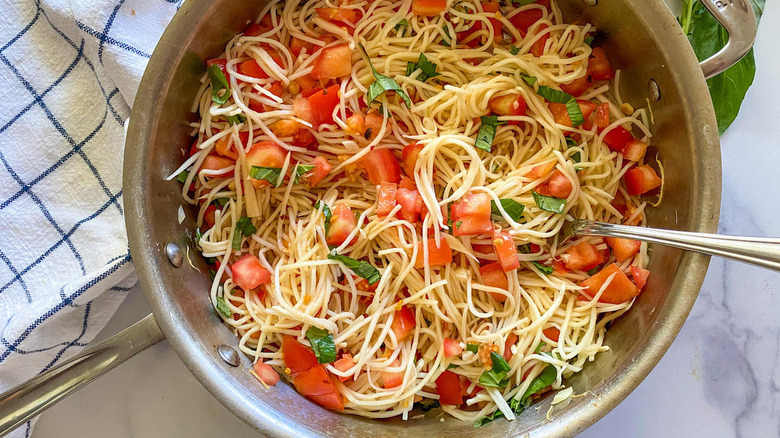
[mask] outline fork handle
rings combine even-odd
[[[780,272],[780,239],[727,236],[721,235],[649,228],[582,220],[578,220],[573,224],[572,229],[575,235],[585,235],[631,239],[660,244],[694,252],[727,258],[775,270]]]

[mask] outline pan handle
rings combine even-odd
[[[755,14],[749,0],[700,0],[713,16],[728,32],[729,39],[726,45],[718,52],[700,63],[701,68],[706,80],[721,73],[736,63],[749,52],[753,45],[757,34],[757,26]]]
[[[56,367],[0,395],[0,438],[51,406],[144,349],[159,342],[165,338],[152,314],[108,339],[103,341]]]

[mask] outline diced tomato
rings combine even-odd
[[[453,235],[473,235],[490,233],[493,229],[493,225],[490,218],[491,210],[490,196],[484,192],[466,194],[461,201],[452,205],[451,210],[451,217],[453,224]]]
[[[403,383],[404,377],[404,372],[392,372],[382,371],[383,388],[388,389],[394,388],[399,386]],[[397,367],[400,365],[397,359],[391,364],[391,367]]]
[[[556,169],[550,177],[547,183],[548,187],[549,196],[551,196],[562,199],[566,199],[571,193],[573,189],[571,182],[562,171]]]
[[[518,337],[515,333],[510,333],[505,341],[504,350],[503,356],[506,361],[509,361],[513,356],[512,352],[511,347],[517,343]]]
[[[329,228],[325,238],[328,245],[337,246],[343,244],[352,232],[357,226],[357,219],[349,207],[344,204],[339,204],[332,209],[332,215]]]
[[[639,294],[637,286],[629,280],[625,273],[621,271],[617,264],[613,263],[604,268],[600,271],[579,284],[585,288],[584,291],[592,297],[595,296],[604,285],[609,277],[614,275],[612,280],[601,295],[598,301],[607,303],[616,304],[622,303],[630,300]]]
[[[605,135],[603,140],[607,145],[610,150],[617,152],[622,152],[629,141],[634,140],[634,138],[630,131],[627,130],[621,126],[617,126],[611,130]]]
[[[543,335],[547,338],[553,341],[558,342],[559,342],[560,330],[556,327],[549,327],[543,330]]]
[[[519,12],[510,18],[509,19],[510,23],[516,28],[523,37],[527,34],[530,27],[543,17],[543,10],[535,8]]]
[[[311,73],[312,78],[319,80],[330,80],[349,75],[352,70],[352,50],[347,43],[334,46],[323,48],[316,60],[312,69]],[[336,84],[336,91],[340,87]]]
[[[269,386],[274,386],[280,379],[279,375],[271,366],[260,361],[253,363],[253,369],[254,371],[262,382]]]
[[[570,272],[571,272],[571,270],[567,268],[565,264],[559,257],[556,257],[552,259],[551,263],[555,272],[559,274],[564,274]]]
[[[332,381],[326,369],[322,365],[318,364],[310,369],[302,372],[293,378],[293,383],[300,394],[306,396],[324,407],[335,410],[342,411],[344,406],[342,398]]]
[[[420,152],[424,146],[415,142],[404,147],[402,151],[401,157],[403,164],[403,169],[405,174],[410,178],[414,178],[414,172],[418,156]]]
[[[401,182],[398,184],[398,188],[403,188],[411,191],[412,190],[417,190],[417,187],[415,181],[408,177],[405,176],[401,178]]]
[[[227,167],[235,165],[235,161],[228,158],[215,155],[207,155],[201,165],[200,170],[207,170],[218,171]],[[217,177],[228,178],[233,176],[234,172],[233,170],[231,170],[209,175],[207,176],[211,177]]]
[[[305,179],[309,187],[313,187],[317,185],[329,174],[333,167],[323,156],[316,156],[312,162],[314,168],[310,171],[303,175],[303,179]]]
[[[626,200],[622,192],[618,191],[613,200],[611,204],[621,215],[625,215],[627,211],[627,205]]]
[[[461,394],[460,380],[458,375],[446,369],[436,380],[436,389],[439,396],[439,403],[449,405],[461,405],[463,402],[463,397]]]
[[[509,286],[507,277],[501,266],[501,264],[497,262],[486,264],[479,267],[480,276],[481,276],[483,284],[487,286],[508,290]],[[491,294],[496,301],[503,302],[506,300],[506,295],[491,292]]]
[[[519,268],[520,264],[516,247],[512,238],[507,231],[502,231],[500,232],[494,231],[493,236],[493,246],[499,262],[504,272],[508,272],[513,270]]]
[[[531,47],[530,51],[534,56],[539,57],[543,55],[546,43],[549,38],[549,33],[545,33],[541,37],[537,39]],[[538,28],[538,33],[541,33],[548,28],[547,24],[541,23]]]
[[[246,162],[250,169],[254,166],[263,167],[275,167],[279,168],[283,166],[288,154],[286,150],[272,141],[262,141],[252,145],[246,154]],[[252,179],[253,185],[258,188],[264,187],[270,185],[269,181]]]
[[[286,367],[289,368],[293,376],[310,369],[318,364],[317,356],[312,351],[296,340],[293,336],[286,335],[282,337],[281,353]]]
[[[550,161],[536,165],[531,169],[529,173],[524,176],[533,179],[539,179],[547,176],[554,169],[556,165],[556,161]]]
[[[305,41],[293,36],[291,39],[289,46],[291,52],[295,57],[299,57],[305,48],[307,54],[311,54],[313,51],[313,44],[309,42]]]
[[[481,44],[480,37],[476,36],[472,37],[474,34],[483,29],[483,23],[477,20],[473,20],[470,27],[464,31],[457,32],[457,42],[460,44],[465,45],[471,48],[477,47]],[[471,63],[475,65],[482,61],[480,60],[476,63]],[[471,62],[468,59],[467,62]]]
[[[422,199],[417,190],[410,190],[402,188],[397,190],[396,198],[397,204],[401,205],[400,215],[401,219],[405,220],[411,223],[417,223],[423,204]]]
[[[499,19],[489,17],[488,20],[490,23],[493,30],[495,43],[501,43],[503,40],[503,24]],[[496,1],[489,2],[482,2],[483,11],[488,12],[495,13],[500,11],[500,4]]]
[[[349,353],[344,353],[341,358],[333,363],[333,365],[336,369],[340,371],[345,372],[351,369],[355,364],[353,357]],[[348,376],[338,376],[339,380],[343,382],[351,378]]]
[[[433,17],[438,15],[446,10],[447,4],[447,0],[412,0],[412,10],[413,14],[420,16]]]
[[[594,47],[589,58],[588,67],[588,72],[594,80],[598,81],[607,80],[612,80],[615,76],[615,72],[611,65],[603,48],[599,47]]]
[[[314,143],[316,139],[312,133],[307,129],[303,128],[305,129],[301,129],[293,135],[293,138],[291,143],[295,146],[302,147],[309,147]]]
[[[349,116],[345,122],[348,129],[348,133],[359,135],[363,135],[366,129],[365,118],[360,114],[354,114]]]
[[[397,184],[394,183],[382,182],[377,193],[377,213],[378,217],[386,217],[397,204],[396,195],[398,189]]]
[[[391,324],[391,330],[394,332],[396,339],[399,343],[404,341],[412,335],[416,324],[415,316],[412,310],[407,306],[402,306],[401,310],[397,310],[394,314],[393,320]]]
[[[552,102],[548,102],[548,107],[553,115],[555,122],[561,125],[570,127],[574,126],[572,122],[565,104],[561,104]],[[583,100],[577,100],[578,105],[584,119],[588,119],[591,113],[596,109],[596,105],[591,102]]]
[[[365,120],[366,129],[363,135],[366,140],[370,141],[378,135],[381,130],[384,119],[384,117],[374,112],[371,112],[366,115]]]
[[[378,185],[384,182],[400,183],[401,177],[400,165],[391,149],[374,149],[369,152],[360,160],[360,164],[365,170],[368,175],[369,181],[373,184]]]
[[[601,133],[610,123],[610,109],[608,101],[603,103],[599,104],[596,110],[596,123],[598,132]]]
[[[271,29],[254,22],[248,25],[243,32],[244,36],[254,37],[271,30]]]
[[[653,168],[646,164],[636,168],[628,170],[624,176],[624,180],[626,184],[627,193],[630,195],[641,195],[662,185],[662,181]]]
[[[340,100],[339,95],[339,85],[332,85],[326,89],[318,92],[308,97],[316,127],[322,124],[333,124],[333,113]]]
[[[256,256],[250,254],[246,254],[234,262],[231,267],[233,278],[233,282],[239,287],[244,290],[248,290],[253,289],[263,284],[269,284],[271,281],[271,275],[269,271],[263,267],[259,260]]]
[[[622,152],[623,155],[626,160],[637,162],[641,160],[645,155],[646,151],[648,147],[648,144],[640,140],[632,139],[625,146]]]
[[[605,240],[612,249],[618,262],[621,263],[633,257],[640,251],[641,245],[640,241],[628,239],[607,237]]]
[[[516,116],[521,115],[525,115],[527,110],[527,105],[523,96],[518,94],[510,94],[491,98],[488,103],[488,107],[492,113],[499,115],[512,115]]]
[[[580,78],[574,80],[568,83],[562,84],[560,86],[561,90],[573,96],[577,97],[581,95],[591,87],[592,83],[588,75],[586,75]]]
[[[213,65],[217,65],[220,69],[225,77],[228,81],[229,83],[229,76],[226,67],[227,60],[224,58],[219,58],[215,59],[210,59],[206,61],[207,68]]]
[[[319,86],[319,82],[312,78],[310,74],[305,75],[295,79],[294,82],[298,84],[300,88],[302,95],[305,91],[317,89]],[[304,95],[305,98],[309,96]]]
[[[238,152],[235,145],[235,142],[231,142],[231,135],[227,135],[220,138],[215,144],[215,149],[218,154],[232,159],[233,160],[237,160],[238,156]]]
[[[445,358],[450,358],[459,355],[463,352],[463,348],[461,347],[459,342],[453,339],[446,337],[443,342],[443,349]]]
[[[582,241],[567,250],[568,258],[565,264],[568,269],[577,270],[587,271],[594,268],[603,262],[602,256],[596,246],[585,241]]]
[[[214,226],[215,222],[215,214],[217,209],[215,205],[211,204],[206,209],[204,213],[204,220],[207,225],[207,228],[210,228]]]
[[[240,74],[258,79],[265,79],[270,77],[260,66],[254,59],[250,59],[252,60],[245,61],[238,65],[237,70]]]
[[[326,20],[335,22],[346,23],[354,23],[358,18],[357,9],[337,8],[315,8],[317,15]]]
[[[286,120],[280,120],[271,124],[270,129],[277,137],[289,137],[294,135],[299,130],[303,128],[303,125],[298,122],[294,120],[284,119]]]
[[[296,117],[308,122],[317,127],[311,105],[308,99],[304,97],[298,97],[293,102],[293,111]]]
[[[303,97],[307,98],[313,95],[322,90],[322,88],[316,87],[311,89],[305,90],[302,91],[301,94]]]
[[[436,245],[436,239],[432,238],[427,241],[428,251],[428,267],[444,266],[451,263],[453,258],[452,251],[446,239],[442,237],[439,248]],[[423,242],[419,242],[417,257],[415,261],[415,268],[420,269],[424,267],[423,248]]]
[[[641,291],[644,287],[650,274],[650,271],[646,269],[631,265],[630,269],[634,282],[639,290]]]

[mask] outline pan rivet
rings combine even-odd
[[[661,97],[661,92],[659,87],[657,83],[654,79],[650,79],[648,83],[648,91],[650,95],[650,98],[655,101],[660,101]]]
[[[597,5],[598,4],[598,0],[582,0],[585,5],[590,6],[592,7]]]
[[[183,255],[181,249],[177,244],[173,243],[168,243],[165,248],[165,252],[167,257],[169,261],[173,266],[177,268],[182,266],[183,260]]]
[[[240,359],[238,354],[234,348],[224,344],[222,344],[217,347],[218,355],[228,364],[236,368],[240,363]]]

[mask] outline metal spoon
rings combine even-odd
[[[727,258],[775,270],[780,272],[780,239],[774,238],[739,237],[713,234],[690,232],[622,225],[579,219],[569,222],[568,220],[561,231],[564,242],[574,236],[594,236],[624,238],[656,243],[695,252]]]

